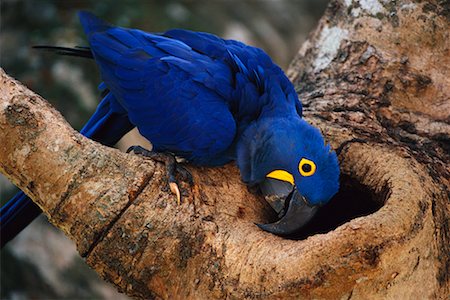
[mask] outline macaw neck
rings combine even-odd
[[[287,116],[263,117],[258,119],[248,124],[237,138],[236,147],[236,161],[241,173],[242,180],[250,185],[257,184],[264,180],[267,172],[277,165],[277,162],[268,158],[267,153],[273,153],[274,149],[279,146],[279,137],[287,135],[284,131],[288,123],[297,123],[301,121],[299,114],[292,114]]]
[[[262,157],[266,151],[271,151],[270,147],[275,144],[273,138],[277,131],[283,131],[284,124],[295,123],[301,119],[302,107],[294,88],[292,84],[280,68],[274,65],[273,67],[262,70],[253,70],[252,74],[259,75],[255,77],[249,76],[236,76],[236,80],[235,93],[232,102],[230,102],[230,108],[236,121],[237,131],[235,142],[235,155],[237,163],[240,169],[243,181],[249,184],[255,184],[263,180],[265,176],[261,162]],[[258,168],[254,167],[258,164]]]
[[[269,70],[265,70],[264,76],[256,77],[258,79],[241,76],[236,77],[236,83],[235,92],[230,103],[230,108],[236,120],[238,127],[238,132],[242,132],[254,122],[267,118],[273,118],[297,115],[301,116],[302,112],[302,107],[294,88],[292,84],[280,68],[275,66]]]

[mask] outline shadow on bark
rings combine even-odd
[[[339,226],[356,218],[369,215],[377,211],[382,207],[388,196],[388,189],[378,193],[370,189],[370,187],[362,184],[356,179],[347,174],[341,175],[341,184],[339,192],[335,195],[329,203],[319,210],[314,219],[299,232],[289,238],[301,240],[316,234],[324,234],[335,229]]]

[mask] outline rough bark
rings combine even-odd
[[[328,210],[331,220],[324,226],[313,224],[302,233],[299,240],[286,240],[261,231],[252,223],[267,221],[272,213],[263,200],[249,192],[240,181],[238,171],[233,164],[220,168],[189,168],[194,177],[195,186],[182,185],[185,202],[179,207],[167,187],[164,167],[151,161],[101,146],[77,134],[46,101],[1,72],[0,101],[0,170],[39,204],[52,222],[76,242],[80,254],[105,279],[115,284],[119,290],[138,298],[308,298],[416,298],[445,298],[449,293],[450,238],[448,214],[449,210],[449,179],[448,156],[450,95],[449,9],[447,4],[435,2],[418,3],[405,1],[389,2],[345,0],[332,2],[320,23],[291,65],[288,73],[297,88],[304,104],[306,118],[320,127],[335,148],[352,138],[361,139],[344,146],[340,156],[342,174],[342,190]]]

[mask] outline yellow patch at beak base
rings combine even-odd
[[[294,179],[293,175],[286,171],[282,170],[275,170],[266,175],[266,177],[275,179],[288,182],[294,185]]]

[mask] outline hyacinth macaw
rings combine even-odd
[[[102,81],[100,88],[105,96],[96,111],[81,131],[82,134],[105,145],[112,146],[124,135],[134,127],[153,144],[153,151],[161,153],[167,152],[183,158],[194,165],[219,166],[233,160],[237,162],[243,181],[251,186],[259,186],[262,193],[272,200],[270,204],[280,215],[280,220],[270,224],[259,224],[260,228],[278,235],[285,235],[295,232],[309,221],[320,206],[328,202],[339,189],[339,170],[337,156],[324,141],[320,131],[302,119],[302,107],[293,86],[280,68],[260,49],[232,40],[225,40],[211,34],[177,29],[158,34],[112,26],[87,12],[80,12],[79,16],[90,46],[73,48],[47,47],[62,54],[93,58],[100,70]],[[25,194],[19,193],[1,209],[1,226],[2,246],[11,239],[42,212]]]

